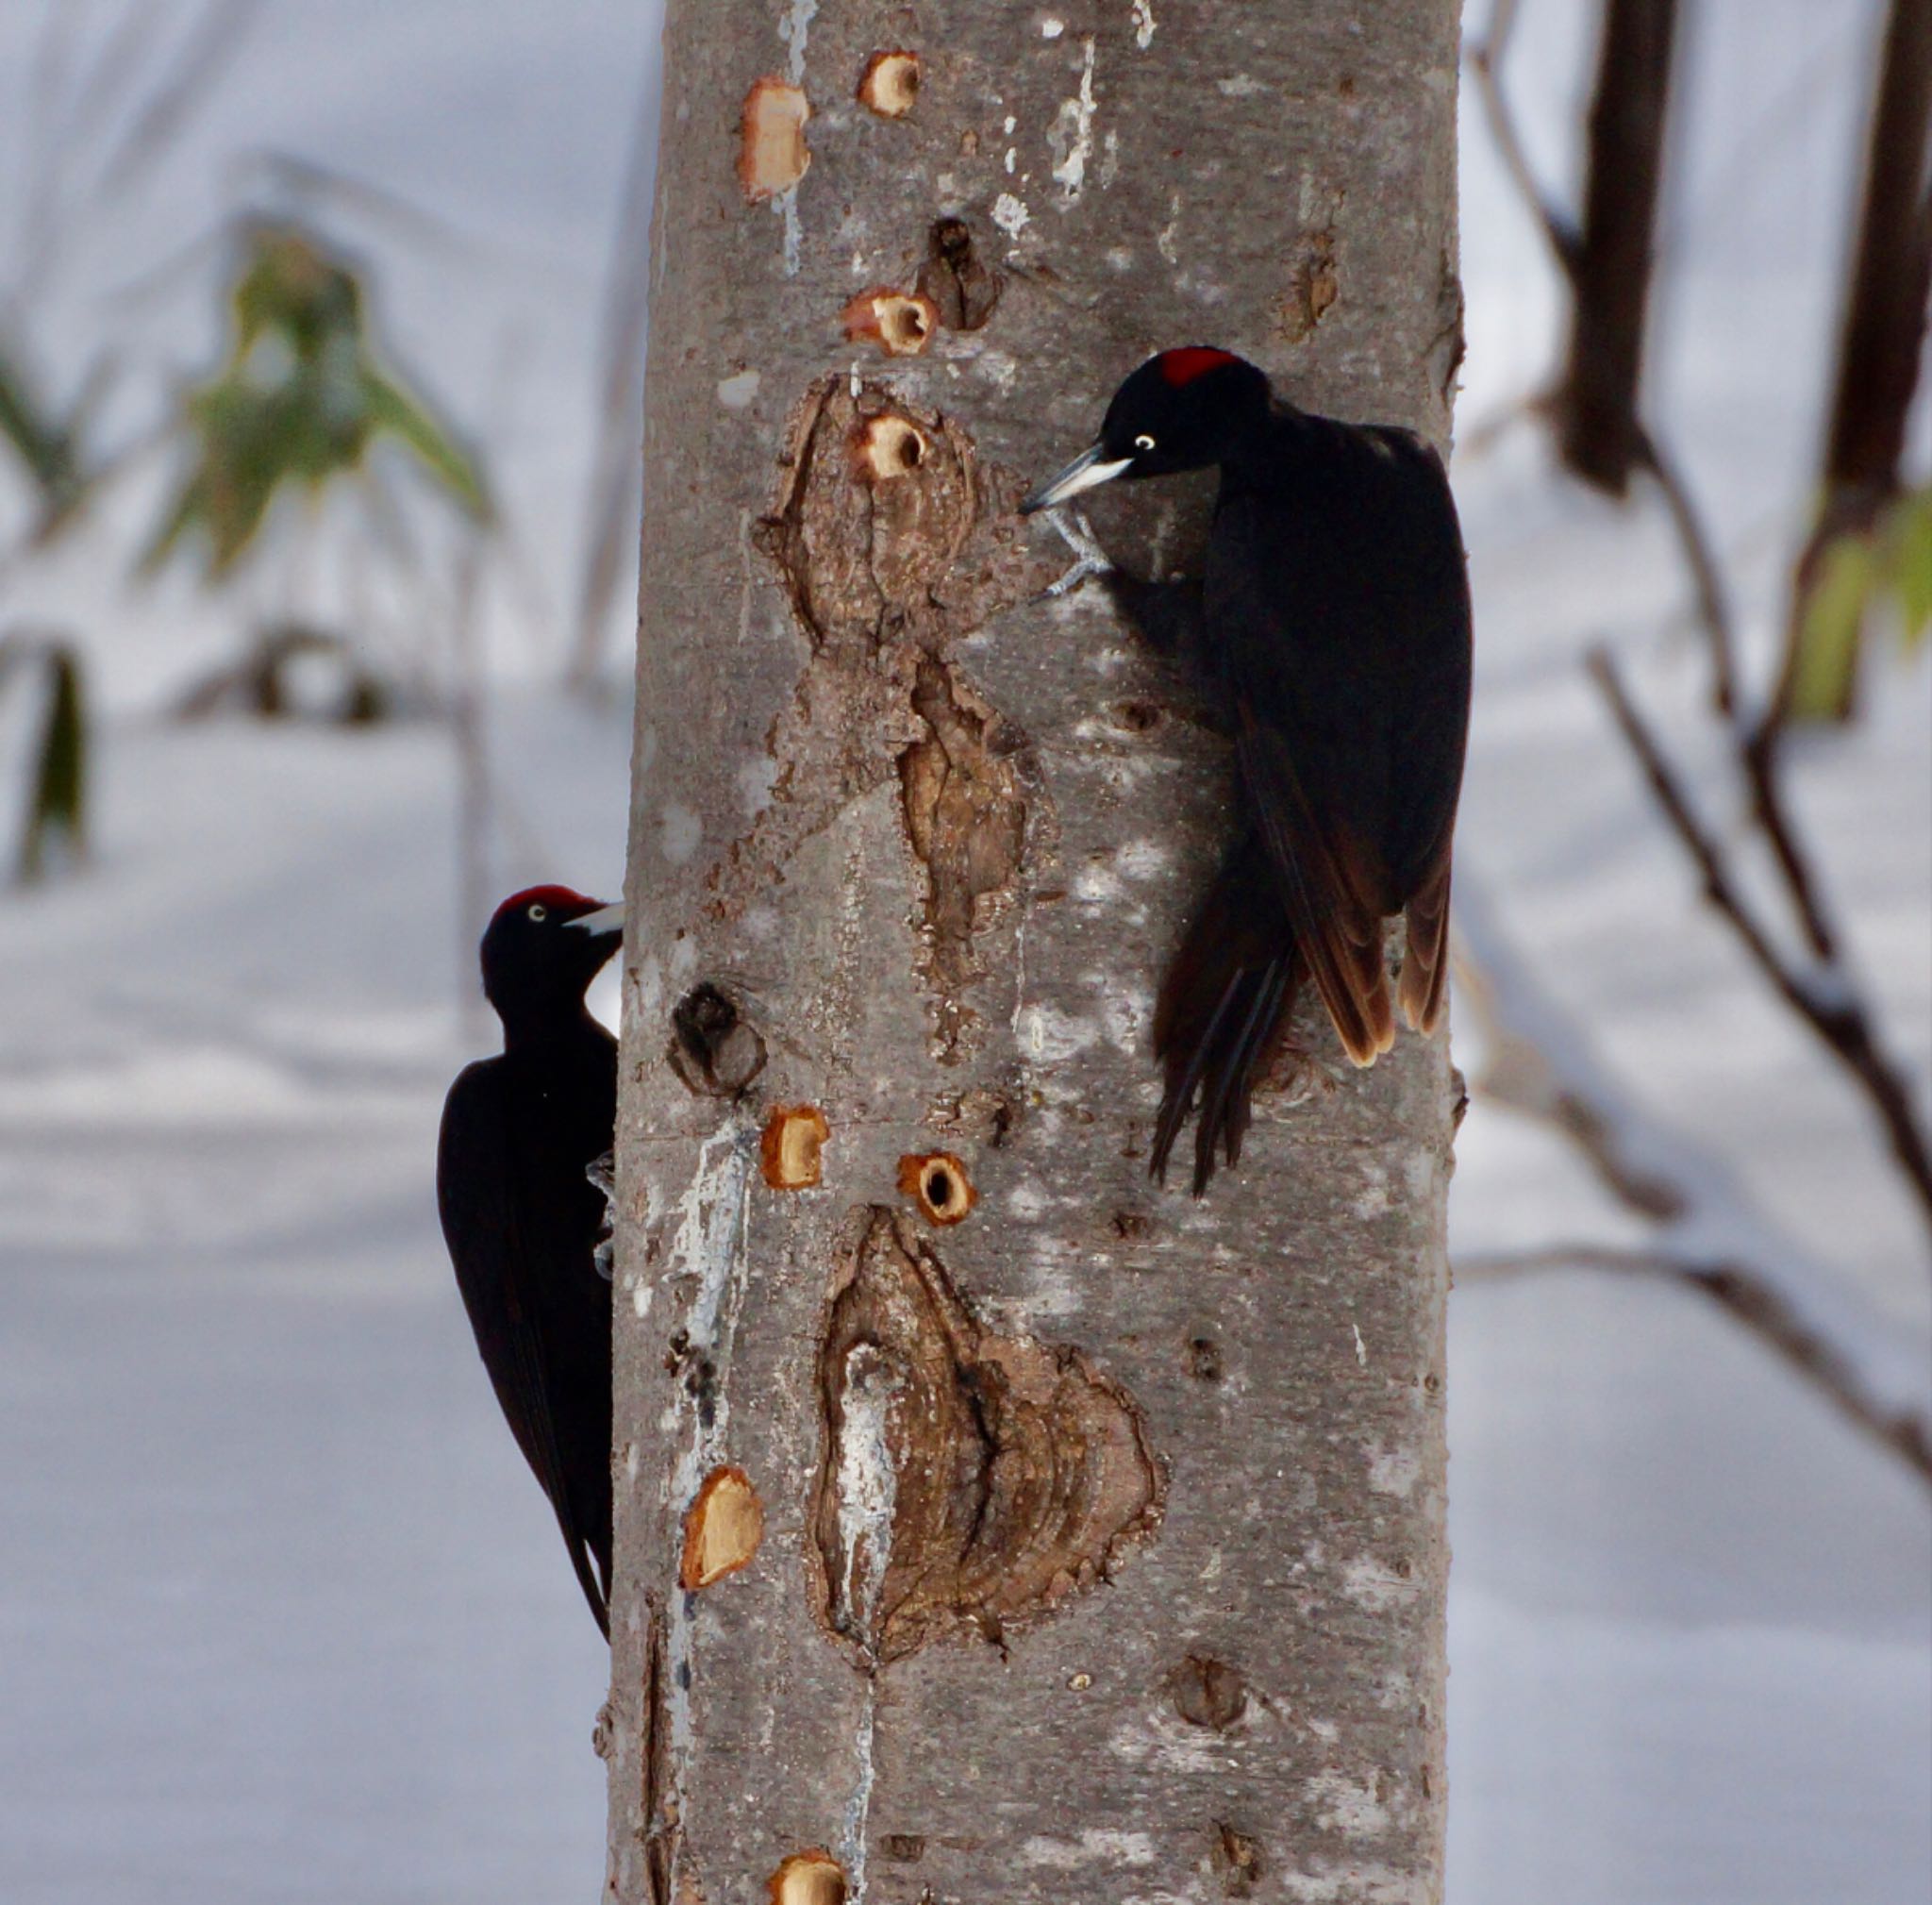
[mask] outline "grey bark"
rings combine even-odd
[[[1199,1204],[1145,1178],[1157,1083],[1147,1023],[1159,971],[1214,865],[1228,794],[1225,749],[1091,588],[1052,606],[1033,599],[1069,560],[1046,526],[1012,516],[1022,488],[1090,440],[1112,384],[1154,347],[1209,341],[1251,355],[1305,406],[1444,433],[1459,330],[1453,223],[1457,9],[1451,0],[1392,0],[1373,9],[1152,2],[815,9],[811,0],[671,0],[655,249],[619,1171],[616,1583],[609,1713],[611,1897],[626,1905],[750,1900],[1432,1900],[1440,1895],[1443,1794],[1443,1219],[1455,1093],[1444,1043],[1415,1040],[1331,1093],[1264,1098],[1241,1165]],[[1129,563],[1185,564],[1205,523],[1206,481],[1099,498],[1099,531]],[[888,119],[857,98],[874,53],[920,56],[912,111]],[[795,98],[804,91],[809,167],[791,189],[753,196],[794,167]],[[1305,1005],[1301,1029],[1320,1054],[1337,1049]]]

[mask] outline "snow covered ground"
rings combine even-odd
[[[103,535],[59,562],[0,579],[0,615],[57,615],[86,629],[105,714],[95,861],[84,877],[0,902],[0,1897],[9,1905],[588,1900],[602,1878],[603,1771],[588,1747],[604,1658],[473,1355],[437,1237],[428,1170],[441,1092],[476,1036],[459,1010],[471,959],[458,913],[452,750],[426,723],[350,735],[170,724],[163,699],[224,639],[182,590],[127,598],[108,579]],[[1452,1901],[1458,1905],[1904,1905],[1932,1893],[1932,1523],[1924,1492],[1693,1296],[1581,1271],[1464,1287],[1453,1303]],[[77,337],[234,204],[232,155],[273,144],[383,182],[459,235],[416,244],[375,224],[390,331],[456,410],[491,425],[527,571],[491,597],[497,885],[541,875],[608,890],[621,876],[628,712],[552,693],[590,433],[597,287],[655,25],[639,0],[519,6],[277,2],[153,186],[98,222],[50,293]],[[1729,1161],[1768,1218],[1832,1269],[1876,1326],[1932,1363],[1932,1294],[1922,1234],[1880,1161],[1860,1107],[1746,975],[1659,831],[1575,664],[1588,639],[1617,639],[1669,733],[1696,760],[1696,653],[1667,637],[1683,592],[1663,534],[1554,485],[1536,436],[1522,428],[1457,460],[1479,598],[1480,686],[1462,856],[1504,927],[1645,1105]],[[1727,0],[1702,10],[1690,55],[1699,118],[1672,216],[1657,396],[1737,568],[1747,626],[1767,630],[1810,455],[1867,7]],[[1868,728],[1803,760],[1799,798],[1867,978],[1924,1095],[1932,1059],[1932,674],[1886,661]],[[1472,118],[1464,187],[1471,341],[1464,433],[1534,387],[1551,347],[1554,287]],[[1452,1223],[1463,1254],[1634,1234],[1557,1139],[1480,1102],[1463,1130]],[[1531,0],[1509,73],[1544,176],[1565,182],[1589,8]],[[130,333],[185,365],[207,349],[205,271]],[[41,8],[0,7],[0,100],[15,101],[37,53]],[[491,398],[508,338],[518,368],[507,409]]]

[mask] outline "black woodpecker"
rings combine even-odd
[[[504,1025],[504,1053],[466,1066],[448,1093],[440,1135],[437,1185],[442,1229],[477,1346],[509,1427],[555,1511],[575,1574],[601,1630],[608,1636],[611,1550],[611,1287],[598,1252],[607,1226],[606,1161],[613,1145],[617,1065],[616,1043],[585,1009],[587,986],[622,943],[622,911],[558,885],[516,893],[497,909],[480,944],[484,992]]]
[[[1263,371],[1225,350],[1197,345],[1162,352],[1138,368],[1116,391],[1096,443],[1025,500],[1025,511],[1051,509],[1101,483],[1218,467],[1221,479],[1201,578],[1143,582],[1091,559],[1123,613],[1182,669],[1234,738],[1239,822],[1218,877],[1164,978],[1154,1032],[1166,1083],[1152,1158],[1160,1177],[1190,1108],[1196,1108],[1194,1194],[1206,1192],[1220,1151],[1237,1162],[1253,1089],[1280,1049],[1301,980],[1312,978],[1348,1057],[1364,1067],[1393,1044],[1395,1027],[1383,953],[1383,920],[1402,914],[1407,942],[1395,994],[1408,1024],[1426,1034],[1438,1025],[1445,989],[1453,833],[1463,766],[1471,690],[1472,624],[1465,556],[1447,476],[1436,451],[1407,428],[1350,424],[1302,411],[1274,397]]]

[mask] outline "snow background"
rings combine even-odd
[[[457,918],[455,764],[445,731],[425,722],[354,733],[173,724],[166,699],[234,638],[179,579],[136,594],[116,579],[152,483],[52,561],[0,574],[0,620],[58,621],[83,632],[100,713],[94,860],[83,877],[0,898],[0,1890],[6,1905],[589,1900],[603,1876],[603,1770],[588,1747],[605,1659],[475,1358],[436,1229],[429,1169],[442,1089],[482,1038],[466,1005],[475,922]],[[1932,1513],[1924,1490],[1694,1296],[1579,1271],[1458,1290],[1452,1315],[1452,1905],[1907,1905],[1932,1893]],[[496,890],[541,877],[614,892],[623,865],[628,709],[558,693],[594,424],[598,314],[634,115],[658,58],[650,1],[274,0],[155,175],[90,212],[36,296],[34,335],[57,390],[72,391],[91,339],[112,333],[129,368],[110,422],[133,429],[142,375],[198,368],[215,343],[208,233],[259,192],[266,148],[337,167],[433,215],[435,227],[359,201],[326,215],[378,261],[384,333],[453,413],[483,424],[519,552],[486,591]],[[1520,951],[1647,1107],[1731,1162],[1768,1218],[1842,1278],[1839,1297],[1906,1357],[1932,1363],[1932,1298],[1923,1238],[1856,1101],[1707,918],[1576,666],[1590,639],[1615,638],[1673,739],[1696,759],[1701,673],[1673,549],[1653,511],[1614,512],[1557,483],[1533,428],[1482,429],[1540,385],[1560,329],[1557,285],[1468,101],[1463,227],[1470,343],[1456,476],[1478,590],[1479,690],[1460,858]],[[1834,0],[1710,0],[1694,17],[1651,392],[1732,561],[1744,623],[1765,653],[1814,458],[1873,7]],[[1882,657],[1859,732],[1804,751],[1798,801],[1866,978],[1924,1095],[1932,1061],[1932,671]],[[1462,1132],[1451,1225],[1459,1254],[1637,1235],[1557,1139],[1479,1100]],[[47,8],[98,36],[117,9],[78,0],[0,1],[0,266],[20,257],[37,119],[73,80],[41,64]],[[1507,74],[1541,176],[1567,191],[1594,25],[1584,0],[1529,0]],[[389,611],[433,660],[448,588],[432,533],[430,578]],[[17,493],[0,476],[0,545],[12,539]]]

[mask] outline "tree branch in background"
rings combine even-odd
[[[1665,135],[1676,0],[1607,0],[1589,129],[1589,165],[1581,239],[1571,257],[1572,326],[1567,365],[1556,409],[1557,440],[1564,463],[1581,479],[1616,497],[1626,494],[1631,472],[1645,465],[1645,439],[1637,412]]]
[[[1807,973],[1782,955],[1750,905],[1723,848],[1697,814],[1677,774],[1628,694],[1607,651],[1600,647],[1591,653],[1588,665],[1664,815],[1701,877],[1705,896],[1726,921],[1751,959],[1777,993],[1838,1059],[1875,1111],[1900,1168],[1918,1199],[1928,1225],[1932,1225],[1932,1149],[1919,1126],[1905,1076],[1879,1046],[1869,1011],[1843,961],[1826,955]]]
[[[1486,1060],[1472,1087],[1481,1096],[1550,1125],[1570,1140],[1618,1202],[1650,1226],[1648,1242],[1634,1250],[1586,1243],[1457,1258],[1457,1279],[1567,1267],[1643,1271],[1687,1282],[1769,1347],[1847,1419],[1899,1455],[1932,1484],[1932,1396],[1922,1350],[1900,1343],[1885,1319],[1873,1315],[1840,1277],[1768,1222],[1723,1160],[1656,1118],[1605,1068],[1580,1027],[1546,994],[1505,936],[1481,886],[1465,872],[1458,878],[1456,920],[1458,994],[1481,1028]]]
[[[1491,133],[1507,173],[1542,229],[1565,275],[1574,283],[1582,237],[1574,225],[1543,192],[1535,176],[1502,86],[1501,70],[1514,28],[1519,0],[1495,0],[1486,34],[1468,47],[1466,57]]]
[[[1795,568],[1782,674],[1765,721],[1847,721],[1854,711],[1860,613],[1822,618],[1816,611],[1835,544],[1872,534],[1887,506],[1898,495],[1907,422],[1917,386],[1932,277],[1932,192],[1927,183],[1928,145],[1932,145],[1932,8],[1924,0],[1890,0],[1871,114],[1863,204],[1839,344],[1836,382],[1827,428],[1817,518]]]
[[[1932,1224],[1932,1150],[1920,1128],[1904,1077],[1881,1047],[1871,1015],[1840,955],[1838,938],[1793,821],[1782,781],[1774,721],[1745,727],[1736,659],[1737,643],[1715,546],[1676,461],[1651,433],[1637,425],[1635,464],[1652,476],[1666,505],[1692,580],[1696,623],[1710,655],[1713,706],[1726,728],[1734,765],[1749,792],[1752,819],[1764,837],[1815,970],[1807,975],[1790,962],[1741,898],[1741,888],[1718,844],[1697,818],[1662,750],[1640,718],[1604,650],[1592,655],[1591,668],[1669,820],[1698,869],[1707,892],[1775,990],[1839,1058],[1872,1105],[1916,1199]],[[1497,72],[1515,18],[1515,0],[1499,0],[1486,40],[1470,54],[1505,160],[1573,287],[1579,285],[1579,242],[1534,184]],[[1921,127],[1914,176],[1922,174],[1925,137]]]
[[[1862,1391],[1856,1371],[1826,1335],[1808,1325],[1790,1304],[1747,1266],[1647,1250],[1632,1251],[1579,1243],[1528,1252],[1458,1257],[1455,1265],[1457,1286],[1534,1273],[1574,1269],[1649,1276],[1688,1284],[1775,1352],[1797,1376],[1813,1387],[1860,1429],[1888,1445],[1932,1484],[1932,1431],[1923,1418],[1876,1406]]]

